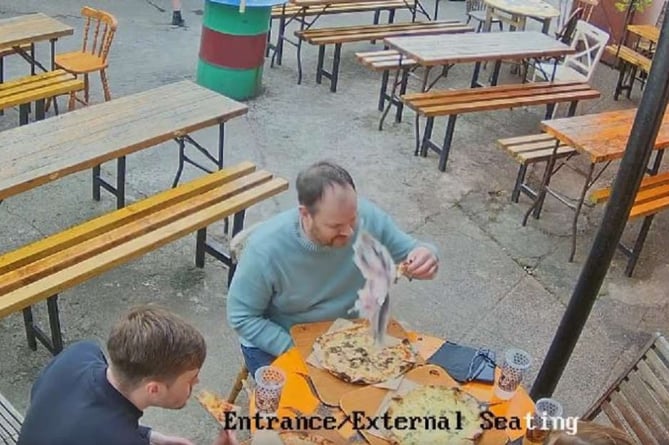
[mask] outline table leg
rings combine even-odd
[[[551,18],[545,18],[543,21],[542,29],[542,33],[547,34],[549,33],[551,22]]]
[[[415,122],[416,142],[414,155],[418,155],[421,146],[420,139],[420,116],[417,112],[415,118]],[[426,92],[429,76],[430,71],[432,67],[425,67],[425,69],[420,92]]]
[[[571,251],[569,259],[569,262],[572,262],[575,255],[576,247],[577,226],[578,218],[580,214],[584,201],[586,192],[590,186],[590,182],[594,173],[595,165],[594,163],[590,163],[590,165],[586,179],[578,201],[577,203],[572,222],[572,240]]]
[[[530,214],[534,213],[535,218],[538,218],[546,195],[547,189],[553,169],[554,164],[556,159],[556,155],[560,144],[560,141],[556,139],[552,154],[547,163],[542,180],[542,181],[534,201],[530,207],[526,212],[522,221],[522,225],[525,226]]]

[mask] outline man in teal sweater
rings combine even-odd
[[[299,174],[296,183],[299,207],[279,214],[258,226],[247,240],[228,293],[227,319],[239,336],[244,357],[249,372],[254,375],[257,368],[270,363],[293,345],[289,330],[295,324],[354,317],[358,315],[350,312],[365,281],[353,260],[353,245],[359,230],[363,228],[384,244],[396,263],[406,261],[408,275],[416,279],[432,279],[439,269],[436,247],[420,242],[399,229],[388,215],[369,201],[358,197],[350,174],[340,166],[330,162],[318,162]]]

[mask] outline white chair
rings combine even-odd
[[[554,63],[544,62],[534,65],[534,71],[532,81],[545,81],[553,79],[555,81],[571,81],[590,82],[593,75],[609,39],[608,33],[583,20],[579,20],[576,25],[575,33],[571,44],[571,48],[576,50],[575,53],[567,55],[556,67]]]

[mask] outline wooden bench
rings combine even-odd
[[[271,50],[275,50],[272,59],[272,67],[276,56],[277,65],[281,65],[284,40],[298,47],[298,45],[285,37],[285,28],[293,21],[300,23],[300,29],[310,28],[320,16],[337,14],[367,12],[374,11],[373,24],[379,24],[381,11],[388,11],[388,23],[394,23],[395,14],[398,9],[408,9],[411,13],[412,21],[415,21],[417,11],[423,13],[429,21],[430,19],[420,2],[415,0],[380,0],[366,1],[362,0],[330,4],[326,6],[322,4],[304,6],[288,3],[272,6],[271,19],[279,19],[278,37],[276,45],[271,43],[271,21],[268,35],[266,56],[269,56]],[[307,17],[315,17],[308,22]]]
[[[1,393],[0,396],[0,443],[5,444],[14,444],[18,443],[18,438],[23,422],[23,417]]]
[[[369,25],[334,27],[302,30],[294,31],[300,42],[304,41],[308,43],[319,47],[319,51],[316,78],[316,82],[320,84],[323,76],[331,80],[331,91],[336,92],[342,44],[347,43],[381,40],[387,37],[415,35],[444,34],[464,33],[473,31],[472,27],[457,21],[440,21],[436,22],[420,22],[398,23],[379,25]],[[332,67],[332,71],[328,72],[323,69],[326,45],[334,45],[334,55]],[[298,85],[301,81],[301,43],[298,47],[298,69],[300,73],[298,77]]]
[[[234,214],[232,232],[233,236],[242,229],[246,209],[287,189],[288,183],[266,171],[258,170],[251,162],[243,162],[197,179],[45,238],[0,257],[0,318],[22,310],[29,345],[34,351],[37,339],[54,354],[60,351],[63,345],[57,306],[58,293],[74,286],[193,232],[197,232],[195,262],[197,267],[204,267],[206,252],[229,267],[233,265],[230,256],[207,242],[207,226]],[[47,300],[51,339],[33,321],[31,305]]]
[[[654,216],[661,211],[669,208],[669,172],[665,172],[650,176],[646,176],[642,181],[636,196],[628,218],[630,220],[641,217],[644,217],[643,223],[633,247],[631,249],[619,242],[619,248],[629,259],[625,272],[627,276],[631,276],[641,252],[648,232],[652,223]],[[590,199],[593,204],[602,203],[608,201],[611,193],[611,188],[607,187],[595,191],[590,195]]]
[[[39,120],[43,119],[45,114],[45,101],[50,98],[79,91],[84,89],[84,79],[78,79],[73,75],[63,70],[55,70],[41,74],[28,76],[5,82],[0,84],[0,111],[11,107],[19,106],[20,113],[19,124],[23,125],[27,124],[30,104],[36,101],[35,118]],[[73,109],[74,104],[70,99],[69,110]]]
[[[618,66],[619,74],[614,97],[616,101],[623,90],[627,90],[627,98],[630,98],[632,89],[636,78],[636,74],[639,70],[644,73],[649,73],[652,61],[647,57],[624,45],[607,45],[604,50],[612,56],[617,58],[619,62]],[[630,68],[629,77],[629,81],[625,85],[625,77],[628,67]]]
[[[511,198],[512,202],[518,203],[521,191],[535,200],[537,191],[532,190],[525,182],[525,178],[528,166],[540,162],[546,162],[551,158],[557,139],[545,133],[499,139],[497,142],[499,147],[508,152],[516,162],[520,164]],[[556,159],[567,158],[577,154],[576,150],[572,147],[561,143],[556,154]]]
[[[401,97],[402,101],[420,116],[425,116],[427,120],[422,141],[420,140],[418,122],[416,126],[417,139],[415,154],[421,153],[424,158],[430,149],[440,154],[439,171],[445,171],[454,131],[457,116],[461,114],[484,111],[490,111],[536,105],[547,105],[546,119],[551,118],[555,106],[559,103],[570,102],[569,116],[573,115],[580,100],[599,98],[600,93],[585,83],[562,82],[534,83],[492,86],[454,90],[447,90],[408,94]],[[449,116],[443,146],[434,143],[431,138],[435,117]]]
[[[387,93],[390,71],[402,68],[402,75],[400,95],[405,93],[409,70],[418,66],[414,59],[406,57],[400,57],[400,53],[395,50],[379,50],[381,51],[363,52],[356,53],[357,60],[363,65],[375,72],[382,72],[382,78],[380,90],[378,110],[384,111],[386,99],[393,102],[398,108],[398,114],[401,116],[403,105],[402,101],[398,101]]]
[[[641,350],[638,357],[605,391],[583,415],[582,420],[595,421],[602,415],[615,427],[627,432],[636,443],[647,445],[665,445],[669,436],[669,342],[661,333],[656,332]]]

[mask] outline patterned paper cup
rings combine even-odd
[[[255,374],[256,389],[255,390],[255,403],[259,414],[265,416],[276,415],[281,397],[282,392],[286,379],[284,372],[279,368],[271,366],[265,366],[258,369]]]
[[[495,389],[495,393],[497,397],[503,400],[507,400],[513,397],[530,367],[532,362],[531,356],[525,351],[513,348],[506,351],[505,360],[501,368],[501,374]]]

